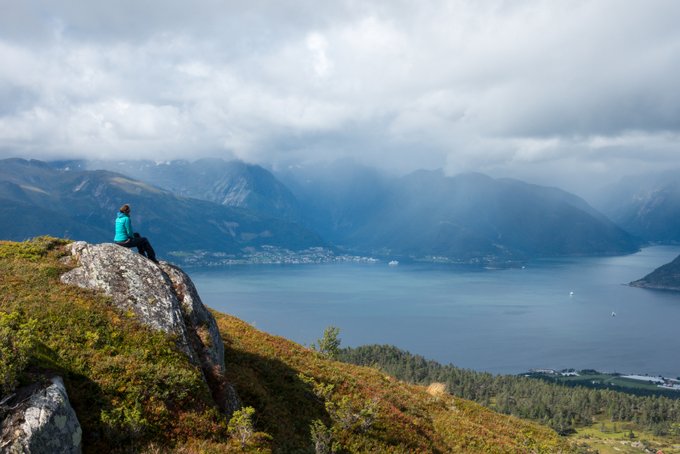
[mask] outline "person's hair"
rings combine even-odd
[[[126,214],[129,213],[130,209],[129,205],[127,204],[125,204],[120,207],[119,211]]]

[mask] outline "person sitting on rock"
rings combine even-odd
[[[146,237],[142,237],[137,233],[133,233],[130,217],[130,207],[128,204],[124,204],[119,210],[115,223],[115,233],[114,242],[119,245],[128,248],[137,247],[139,253],[156,263],[158,263],[154,250]]]

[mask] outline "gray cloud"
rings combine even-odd
[[[351,157],[401,173],[419,167],[443,167],[449,172],[474,170],[537,180],[568,182],[608,177],[645,168],[678,166],[678,139],[680,132],[680,88],[675,80],[680,70],[680,3],[673,0],[627,1],[606,0],[561,2],[488,0],[479,2],[435,0],[408,2],[216,1],[145,1],[97,2],[55,0],[49,2],[0,0],[0,107],[0,155],[45,158],[70,157],[163,159],[180,157],[227,156],[267,164]]]

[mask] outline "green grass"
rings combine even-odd
[[[369,367],[362,367],[329,360],[311,350],[282,338],[259,331],[237,318],[222,314],[214,313],[225,339],[228,376],[239,392],[245,404],[255,407],[259,427],[271,435],[275,446],[282,452],[299,452],[310,447],[309,426],[316,420],[321,420],[328,426],[334,425],[325,405],[317,398],[308,382],[299,376],[300,372],[321,385],[332,385],[330,400],[341,406],[343,399],[356,409],[364,408],[367,402],[377,402],[377,418],[373,426],[365,432],[334,429],[335,437],[346,451],[355,452],[542,452],[549,453],[570,451],[572,447],[550,429],[515,418],[501,415],[474,403],[448,395],[429,395],[424,387],[406,384]]]
[[[575,442],[587,445],[601,454],[638,454],[647,449],[655,454],[660,449],[664,454],[675,453],[680,453],[680,439],[676,437],[660,437],[642,429],[634,423],[612,422],[608,420],[597,419],[592,426],[578,429],[576,434],[570,437]],[[632,431],[633,437],[630,437]]]
[[[200,373],[176,347],[172,339],[160,332],[148,330],[115,310],[106,297],[79,288],[62,285],[58,278],[68,268],[59,261],[64,241],[48,238],[40,238],[34,241],[21,243],[0,242],[0,312],[33,324],[34,345],[27,353],[29,359],[19,371],[19,384],[26,384],[56,374],[63,376],[73,406],[83,427],[83,441],[86,451],[109,450],[113,447],[121,451],[138,450],[152,441],[164,446],[173,446],[193,438],[221,440],[227,443],[225,418],[218,414]]]

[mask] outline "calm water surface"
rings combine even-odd
[[[680,254],[680,246],[654,246],[632,255],[617,257],[543,260],[529,263],[525,269],[485,270],[428,264],[402,264],[392,268],[383,262],[375,264],[271,265],[252,265],[193,271],[191,275],[205,304],[222,312],[232,314],[267,332],[283,336],[303,344],[310,344],[321,336],[325,327],[332,325],[340,327],[343,347],[374,343],[391,344],[440,362],[497,373],[520,373],[532,368],[591,368],[603,371],[658,374],[675,377],[680,375],[680,293],[661,292],[627,287],[625,283],[638,279]]]

